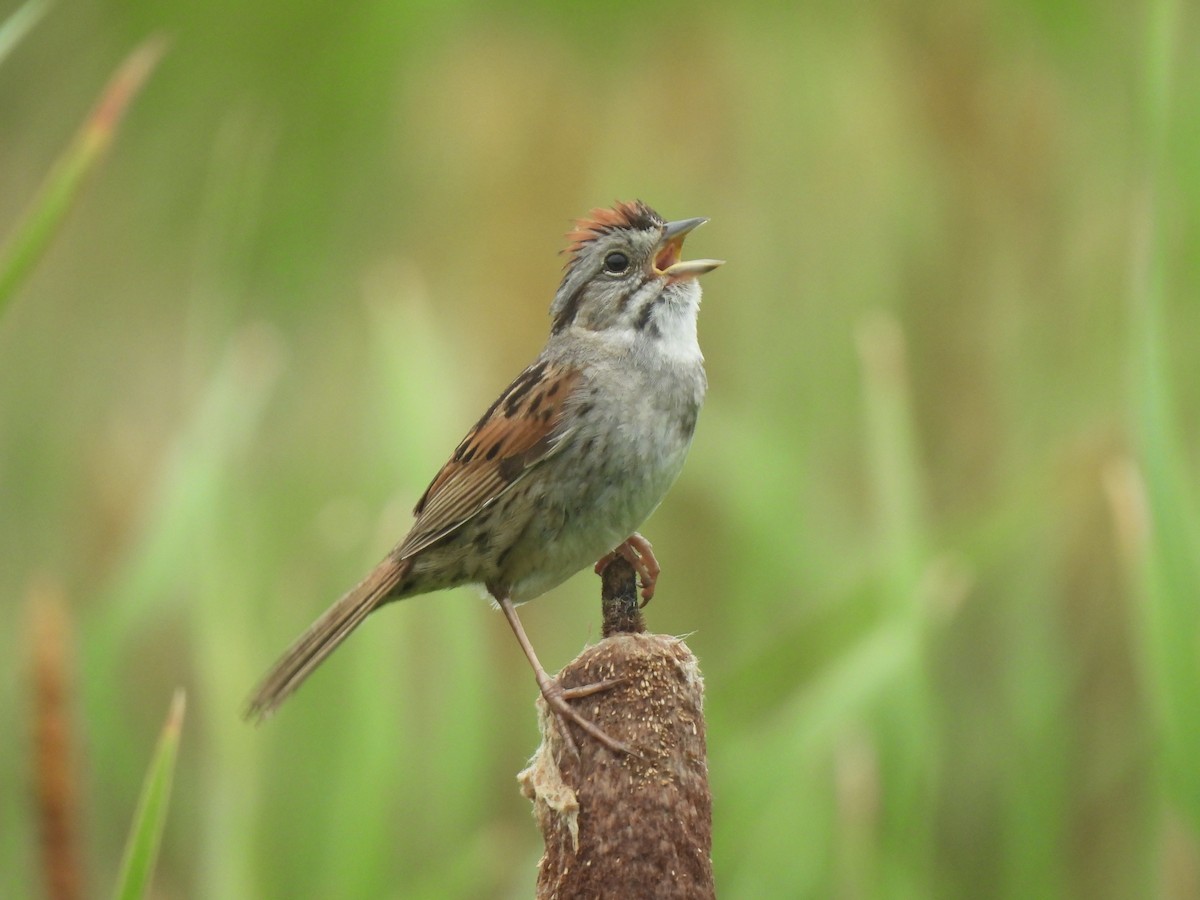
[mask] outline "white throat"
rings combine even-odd
[[[699,361],[703,359],[698,341],[697,324],[698,302],[683,303],[661,303],[655,310],[656,332],[647,331],[639,335],[648,352],[655,353],[667,358],[684,362]]]

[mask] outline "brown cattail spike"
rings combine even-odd
[[[79,803],[72,762],[72,737],[73,665],[69,618],[61,589],[52,582],[40,581],[31,588],[29,594],[32,666],[34,770],[46,896],[55,900],[70,900],[82,896],[83,883],[78,844],[79,822]]]
[[[617,678],[617,685],[574,703],[602,730],[631,747],[631,754],[614,753],[586,736],[579,744],[579,758],[566,754],[556,721],[538,700],[543,740],[528,768],[518,776],[524,794],[530,798],[546,845],[537,878],[537,900],[613,897],[714,898],[711,858],[711,795],[708,787],[702,678],[695,658],[684,642],[671,636],[640,633],[641,625],[632,570],[623,559],[616,559],[604,574],[605,640],[583,652],[558,675],[564,688]],[[637,615],[637,625],[630,627],[629,608]]]

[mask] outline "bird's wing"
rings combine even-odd
[[[537,464],[562,447],[570,432],[563,421],[564,402],[580,384],[579,370],[541,360],[523,371],[480,418],[433,480],[413,510],[417,522],[395,551],[397,559],[408,558],[449,534],[497,500]]]

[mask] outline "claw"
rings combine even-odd
[[[640,606],[644,607],[653,598],[657,577],[661,572],[661,568],[654,555],[651,543],[636,531],[625,542],[597,561],[594,571],[600,575],[611,561],[619,555],[628,561],[635,569],[641,582],[643,599]]]

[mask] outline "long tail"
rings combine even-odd
[[[364,579],[323,614],[282,656],[260,682],[246,708],[245,717],[259,723],[272,715],[288,696],[292,694],[314,669],[340,645],[371,611],[384,602],[408,573],[411,565],[409,560],[396,561],[389,556],[377,565]]]

